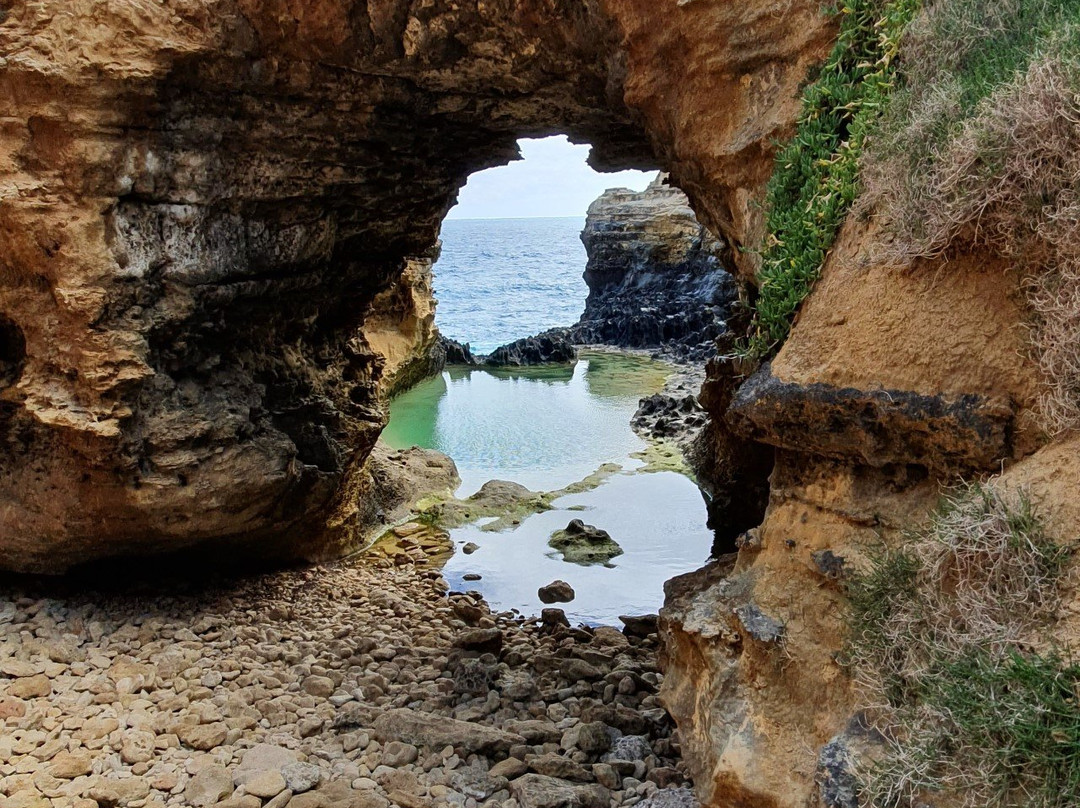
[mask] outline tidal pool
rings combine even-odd
[[[494,607],[536,614],[543,607],[536,590],[555,579],[567,580],[576,591],[575,601],[560,605],[571,620],[594,624],[618,624],[618,615],[656,612],[663,603],[663,581],[701,566],[708,558],[714,536],[706,527],[706,506],[701,492],[689,477],[672,471],[650,471],[634,455],[649,445],[633,433],[629,423],[641,397],[660,391],[671,369],[667,364],[627,354],[584,352],[576,365],[508,370],[453,368],[394,399],[384,440],[396,449],[417,445],[442,451],[455,460],[463,481],[458,497],[467,497],[490,479],[512,480],[538,492],[558,491],[593,474],[602,464],[617,463],[623,471],[604,477],[594,489],[557,497],[549,510],[523,518],[513,529],[500,532],[484,530],[482,521],[450,531],[456,547],[472,542],[480,547],[471,556],[457,551],[444,567],[444,576],[454,589],[480,591]],[[608,531],[624,552],[606,566],[569,564],[547,545],[550,534],[576,518]],[[464,581],[464,574],[481,574],[479,581]]]

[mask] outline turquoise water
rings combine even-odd
[[[485,354],[504,344],[554,327],[573,325],[581,315],[588,290],[582,278],[587,256],[580,239],[585,217],[562,218],[445,220],[442,229],[442,252],[433,270],[440,331],[449,338],[470,343],[474,352]]]
[[[659,391],[670,369],[667,365],[640,357],[617,354],[587,353],[574,365],[509,370],[452,368],[397,397],[391,404],[391,418],[382,438],[391,446],[402,449],[414,445],[437,449],[455,459],[463,484],[458,496],[468,496],[490,479],[512,480],[536,491],[558,490],[591,474],[604,462],[624,460],[647,446],[630,428],[629,422],[642,397]]]
[[[418,445],[443,451],[456,461],[463,481],[457,496],[466,497],[490,479],[513,480],[535,491],[557,491],[592,474],[604,463],[617,463],[623,471],[607,478],[595,490],[562,496],[553,502],[554,510],[529,516],[511,531],[489,532],[474,524],[451,531],[456,547],[472,541],[480,548],[470,556],[458,552],[445,564],[444,575],[455,590],[479,590],[494,607],[536,614],[543,607],[535,591],[556,578],[569,582],[578,593],[573,603],[560,605],[572,620],[595,624],[617,624],[618,614],[653,613],[662,605],[664,580],[700,567],[708,558],[714,536],[706,527],[706,505],[695,483],[680,473],[644,471],[642,461],[630,456],[648,445],[628,425],[641,397],[659,391],[671,367],[639,356],[588,352],[575,365],[517,370],[451,369],[397,397],[391,404],[391,420],[382,437],[395,449]],[[577,517],[608,531],[625,551],[607,566],[581,566],[565,562],[546,545],[551,533]],[[468,572],[482,575],[480,581],[463,581]]]

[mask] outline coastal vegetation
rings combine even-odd
[[[832,11],[839,19],[839,34],[831,54],[816,77],[806,88],[795,135],[778,153],[773,175],[767,187],[766,210],[767,239],[762,251],[753,328],[743,352],[760,360],[771,356],[785,340],[799,306],[811,290],[842,223],[859,193],[859,161],[868,134],[884,109],[895,84],[896,62],[902,34],[920,6],[919,0],[845,0]]]
[[[1080,801],[1080,713],[1076,708],[1080,666],[1053,645],[1047,629],[1060,603],[1059,586],[1072,550],[1049,538],[1042,521],[1024,492],[1006,493],[973,483],[950,492],[925,528],[912,534],[901,547],[879,550],[849,584],[851,606],[847,658],[854,676],[870,707],[871,719],[884,738],[884,746],[867,755],[861,766],[864,803],[881,808],[913,805],[935,792],[970,806],[1062,808]]]

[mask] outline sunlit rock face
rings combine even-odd
[[[193,545],[311,558],[340,554],[356,540],[366,477],[362,465],[386,418],[380,390],[386,360],[364,333],[372,302],[394,284],[408,265],[431,254],[441,219],[470,172],[515,158],[515,138],[562,132],[594,144],[593,164],[606,168],[669,166],[707,220],[737,242],[742,219],[730,202],[755,191],[768,166],[727,176],[730,166],[757,160],[794,117],[798,85],[831,36],[816,4],[728,8],[730,4],[560,1],[462,4],[324,0],[179,0],[150,4],[60,1],[11,6],[0,20],[0,89],[5,110],[0,145],[0,566],[52,572],[101,556],[174,550]]]

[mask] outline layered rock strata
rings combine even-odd
[[[678,360],[701,362],[715,354],[715,340],[726,333],[730,309],[738,298],[736,284],[727,270],[731,259],[726,244],[700,225],[685,195],[660,175],[641,193],[623,189],[608,190],[590,206],[581,236],[589,259],[583,276],[590,290],[583,315],[572,331],[578,343],[659,349],[664,355]]]
[[[945,487],[973,477],[1012,490],[1023,484],[1062,540],[1071,541],[1078,521],[1065,493],[1078,483],[1077,471],[1060,463],[1075,441],[1066,437],[1048,444],[1033,423],[1042,376],[1024,343],[1028,316],[1017,271],[991,255],[960,255],[903,266],[876,263],[875,228],[849,221],[777,359],[748,377],[730,362],[711,362],[704,400],[712,418],[709,430],[719,472],[726,457],[751,457],[730,447],[756,443],[773,461],[762,522],[738,536],[729,559],[674,582],[660,620],[667,647],[668,673],[662,698],[677,719],[699,793],[705,804],[848,808],[852,793],[851,748],[866,740],[862,711],[868,704],[855,689],[841,661],[847,618],[845,583],[848,570],[859,567],[874,547],[903,541],[906,531],[925,522]],[[1076,625],[1068,610],[1054,636],[1072,636]]]
[[[441,339],[435,324],[436,303],[432,285],[432,259],[409,259],[401,275],[394,284],[374,298],[363,331],[370,345],[384,360],[380,376],[380,384],[384,396],[391,396],[414,385],[419,381],[442,370],[446,362],[447,347]]]
[[[96,557],[171,550],[210,542],[264,555],[330,557],[356,546],[367,456],[385,420],[383,359],[363,330],[378,299],[396,284],[412,258],[431,255],[441,219],[469,173],[516,157],[515,138],[560,131],[593,144],[596,167],[666,166],[709,224],[738,247],[753,227],[751,201],[767,175],[772,143],[795,119],[800,83],[828,46],[832,28],[815,3],[681,4],[672,10],[644,0],[457,4],[332,0],[174,0],[150,5],[60,0],[9,6],[0,19],[0,87],[5,109],[0,135],[0,518],[4,567],[53,572]]]

